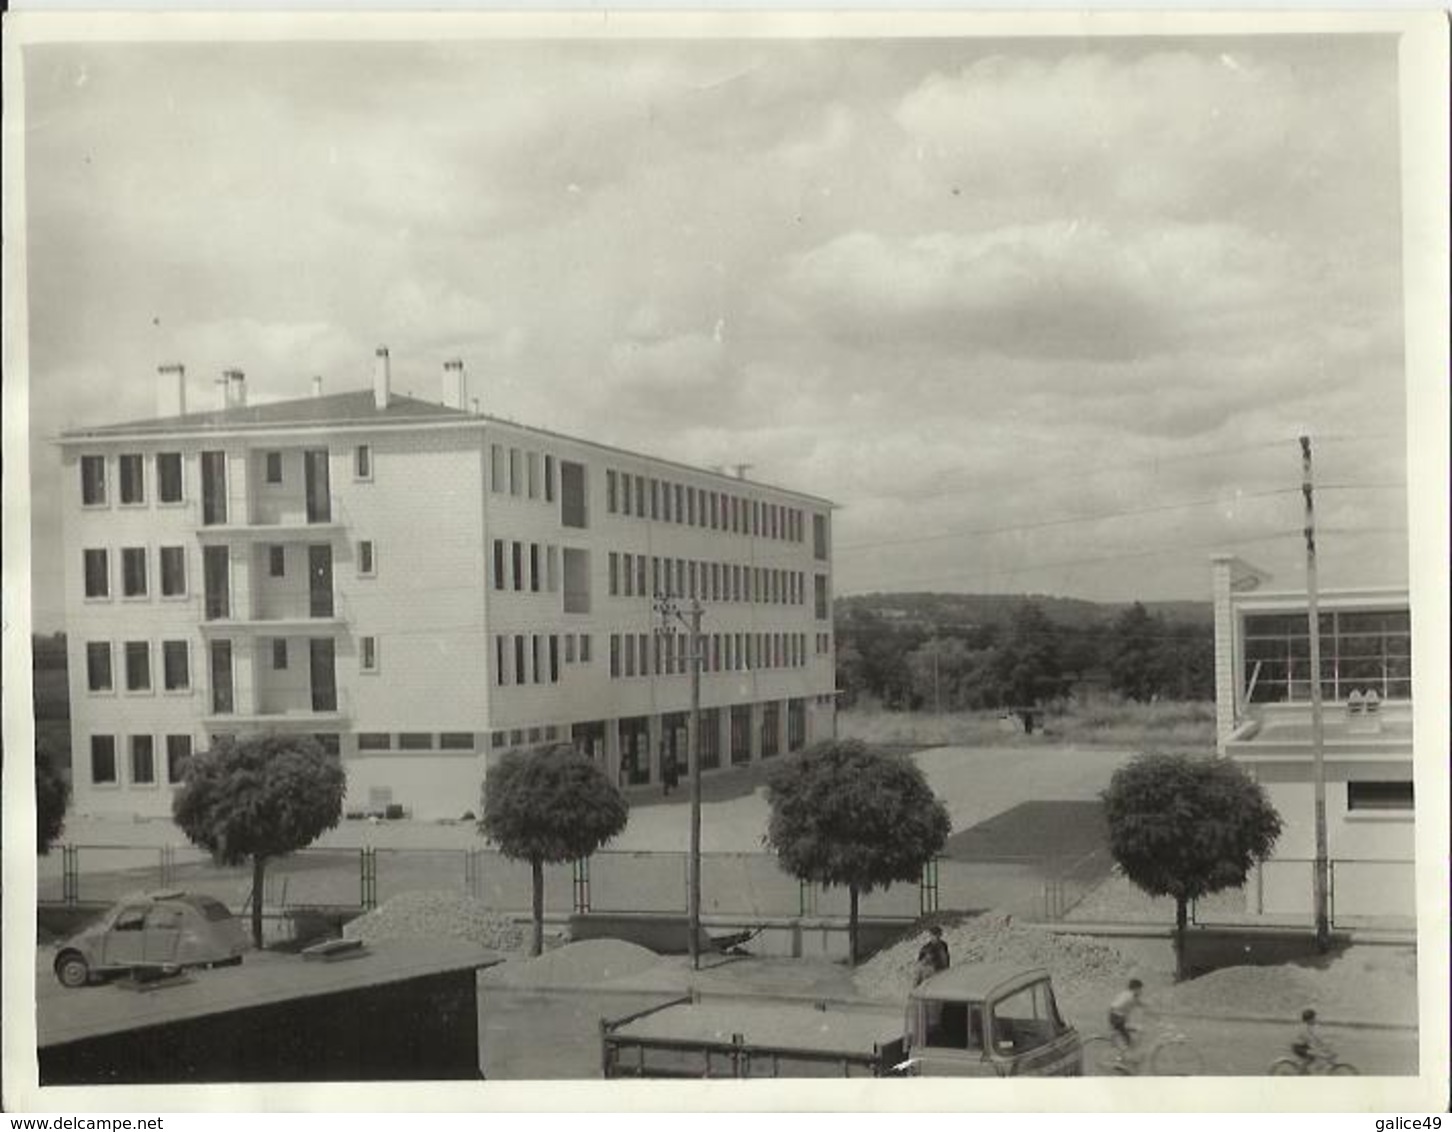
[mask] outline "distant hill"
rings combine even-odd
[[[856,611],[870,612],[891,620],[928,623],[940,626],[979,626],[1007,623],[1020,606],[1032,602],[1054,623],[1073,628],[1090,628],[1112,620],[1132,603],[1104,603],[1040,594],[996,595],[925,593],[872,593],[838,598],[835,603],[838,616]],[[1168,624],[1186,624],[1209,627],[1213,624],[1213,606],[1209,601],[1142,602],[1150,615],[1161,614]]]

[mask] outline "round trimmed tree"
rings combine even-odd
[[[942,849],[952,827],[948,812],[928,784],[920,768],[906,756],[885,753],[856,740],[822,742],[774,767],[768,778],[769,819],[766,840],[788,872],[802,880],[827,886],[846,886],[849,892],[849,960],[855,966],[858,956],[859,895],[900,882],[918,882],[924,865]]]
[[[231,866],[252,864],[251,925],[254,947],[263,947],[262,912],[266,863],[306,847],[327,830],[335,827],[341,819],[347,780],[339,757],[327,753],[313,738],[302,735],[255,734],[236,739],[219,738],[210,751],[197,753],[188,761],[184,782],[173,800],[173,819],[193,843],[209,851],[217,862]]]
[[[1146,753],[1117,770],[1102,795],[1112,855],[1123,873],[1147,895],[1172,897],[1176,903],[1175,951],[1178,978],[1186,974],[1184,950],[1189,903],[1225,889],[1243,886],[1253,865],[1270,855],[1282,829],[1282,820],[1261,786],[1231,759]]]
[[[490,770],[483,788],[482,813],[477,829],[508,858],[530,862],[532,877],[532,955],[540,955],[543,945],[544,865],[564,863],[589,856],[624,830],[628,820],[628,804],[617,786],[593,763],[565,744],[508,753]]]

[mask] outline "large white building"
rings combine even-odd
[[[186,758],[218,735],[271,730],[312,734],[344,758],[350,812],[398,805],[417,817],[455,817],[476,810],[488,763],[506,749],[554,740],[576,742],[624,785],[659,783],[665,754],[684,751],[690,684],[686,634],[659,631],[656,593],[703,603],[702,768],[707,771],[780,755],[833,733],[835,720],[829,501],[470,412],[462,363],[445,363],[439,403],[393,393],[387,350],[378,350],[372,389],[334,394],[249,406],[243,374],[228,372],[217,409],[187,413],[184,369],[168,365],[159,371],[157,419],[68,431],[61,436],[74,804],[77,812],[166,815]]]
[[[1411,917],[1415,912],[1411,643],[1409,594],[1405,589],[1329,590],[1318,595],[1324,735],[1323,756],[1333,918],[1347,924],[1359,918]],[[1311,915],[1315,839],[1309,619],[1307,593],[1266,591],[1267,574],[1231,555],[1213,560],[1218,748],[1220,753],[1241,762],[1264,787],[1285,824],[1273,857],[1258,870],[1247,887],[1248,911],[1270,915]]]

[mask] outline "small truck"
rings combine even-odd
[[[711,1078],[957,1076],[984,1077],[1080,1075],[1082,1071],[1081,1037],[1059,1014],[1049,973],[1042,969],[988,964],[946,969],[912,989],[907,1000],[905,1016],[873,1004],[834,1005],[771,1001],[677,999],[621,1018],[601,1021],[602,1072],[605,1078]]]

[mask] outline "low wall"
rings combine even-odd
[[[748,931],[757,933],[741,945],[753,955],[789,958],[818,958],[844,961],[848,955],[848,925],[846,919],[805,917],[775,918],[756,920],[706,916],[702,923],[702,951],[714,950],[713,940]],[[689,919],[682,914],[588,913],[569,916],[568,925],[571,940],[607,938],[626,940],[661,954],[683,954],[689,951]],[[914,929],[916,920],[906,918],[859,919],[859,959],[865,959]]]
[[[1302,928],[1228,928],[1192,927],[1187,933],[1185,941],[1185,961],[1189,976],[1196,976],[1229,966],[1271,966],[1294,961],[1321,957],[1317,945],[1314,931]],[[1341,950],[1349,944],[1349,937],[1343,934],[1332,933],[1332,951]]]

